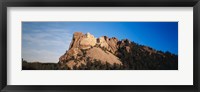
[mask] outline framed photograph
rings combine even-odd
[[[199,0],[159,0],[114,0],[101,0],[96,1],[88,0],[83,1],[81,0],[26,0],[8,0],[6,1],[1,1],[0,21],[1,27],[1,52],[0,60],[1,70],[1,74],[0,87],[2,92],[14,92],[51,91],[72,91],[76,92],[83,91],[121,91],[126,92],[130,91],[137,92],[172,92],[199,92],[199,60],[198,56],[199,52],[199,16],[200,4]]]

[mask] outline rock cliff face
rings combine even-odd
[[[68,68],[73,69],[74,66],[78,67],[82,64],[86,65],[88,59],[93,62],[95,60],[99,60],[102,64],[106,64],[106,62],[112,65],[115,63],[121,65],[122,64],[118,57],[117,57],[112,53],[115,53],[116,52],[118,47],[117,44],[118,40],[115,38],[109,38],[105,36],[103,36],[99,38],[96,39],[94,36],[89,33],[84,34],[80,32],[75,32],[73,35],[73,39],[71,43],[68,51],[63,55],[59,58],[59,62],[61,66],[61,68],[65,67],[67,64]]]
[[[178,56],[170,53],[165,53],[161,51],[158,51],[146,46],[136,44],[136,43],[132,42],[127,39],[121,40],[120,41],[116,38],[114,37],[110,38],[106,36],[98,37],[100,38],[95,38],[92,34],[88,33],[84,34],[80,32],[76,32],[73,34],[73,38],[69,47],[68,51],[62,55],[59,59],[59,65],[60,69],[112,69],[141,69],[139,70],[148,69],[177,69],[178,65]]]

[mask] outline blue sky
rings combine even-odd
[[[45,62],[52,62],[57,63],[60,56],[65,53],[66,49],[67,51],[70,43],[74,32],[81,32],[86,33],[88,32],[92,34],[97,38],[102,36],[115,37],[119,39],[119,40],[124,39],[128,39],[142,45],[146,45],[151,47],[157,50],[166,51],[170,51],[171,53],[178,54],[178,22],[22,22],[22,58],[29,61],[30,62],[36,61]]]

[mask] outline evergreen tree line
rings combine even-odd
[[[130,47],[130,51],[128,53],[127,50],[126,51],[125,46],[120,47],[118,50],[119,53],[115,55],[118,56],[120,58],[123,64],[123,69],[128,70],[177,70],[178,68],[178,56],[167,51],[167,52],[158,51],[154,50],[156,52],[154,54],[152,51],[152,53],[148,51],[143,49],[144,46],[140,45],[137,44],[132,42],[131,44],[127,44],[125,45]],[[150,50],[153,50],[153,49],[149,47]]]
[[[98,60],[94,59],[96,60],[91,61],[91,60],[86,61],[86,64],[81,64],[81,65],[77,67],[75,64],[73,67],[73,69],[72,69],[68,66],[67,65],[63,68],[61,69],[66,70],[122,70],[123,68],[123,66],[119,64],[114,63],[112,66],[110,63],[106,62],[107,63],[102,63],[102,61]]]
[[[22,70],[58,70],[59,68],[57,63],[46,63],[32,62],[27,62],[27,61],[22,59]]]

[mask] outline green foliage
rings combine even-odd
[[[22,70],[58,70],[59,68],[57,63],[46,63],[32,62],[27,62],[27,61],[22,59]]]
[[[131,49],[131,51],[129,52],[127,52],[124,46],[121,46],[118,50],[119,53],[120,51],[120,54],[115,55],[118,56],[121,60],[123,64],[123,66],[122,66],[124,70],[177,70],[178,68],[178,56],[171,53],[167,51],[168,52],[157,51],[152,48],[148,48],[149,50],[154,51],[155,51],[154,53],[152,52],[146,51],[148,50],[143,49],[144,46],[136,44],[137,43],[128,44],[128,45]]]
[[[118,70],[122,69],[122,65],[117,64],[111,65],[110,63],[106,62],[107,63],[102,63],[102,61],[94,59],[93,61],[88,58],[86,59],[89,61],[85,61],[88,63],[84,64],[81,64],[79,67],[75,66],[74,65],[73,70]]]

